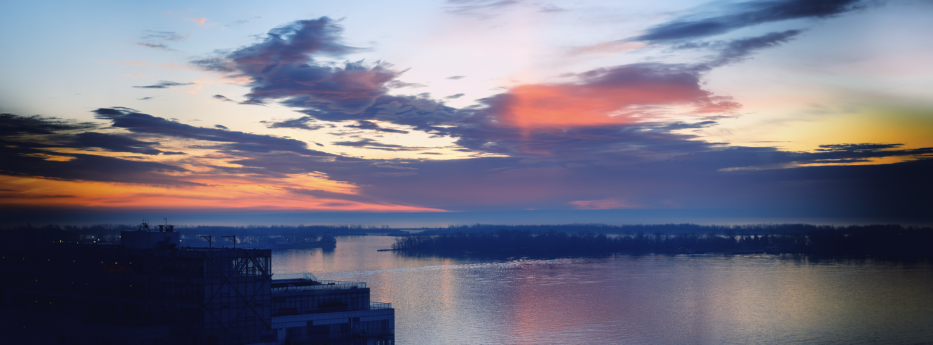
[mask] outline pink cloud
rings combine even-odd
[[[493,100],[491,109],[501,123],[526,131],[548,129],[561,129],[579,127],[595,127],[665,120],[665,116],[684,111],[701,117],[732,112],[740,106],[727,97],[717,97],[702,88],[699,79],[699,71],[681,66],[645,63],[628,65],[596,70],[581,74],[581,81],[577,83],[520,85]]]

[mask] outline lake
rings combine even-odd
[[[339,237],[335,250],[316,249],[273,251],[273,273],[311,272],[321,279],[360,281],[368,283],[374,301],[392,303],[396,311],[396,343],[401,344],[836,344],[902,344],[933,343],[933,266],[928,262],[902,262],[855,258],[819,258],[802,255],[618,255],[545,259],[414,256],[396,252],[380,252],[376,249],[390,248],[395,238],[384,236]]]

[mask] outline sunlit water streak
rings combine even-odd
[[[933,343],[933,267],[928,263],[904,264],[872,260],[851,259],[817,260],[805,256],[745,255],[646,255],[642,256],[616,255],[599,258],[517,259],[413,257],[375,250],[390,247],[395,238],[381,236],[339,237],[337,249],[328,252],[320,249],[278,251],[273,254],[275,273],[311,272],[323,279],[365,281],[372,289],[374,301],[391,302],[396,309],[396,339],[399,344],[770,344],[900,344]]]

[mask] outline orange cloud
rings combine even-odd
[[[137,209],[144,208],[183,209],[247,209],[272,210],[345,211],[395,212],[444,212],[444,210],[394,204],[371,200],[353,199],[357,187],[343,182],[327,180],[324,175],[296,175],[281,180],[256,178],[245,176],[210,179],[204,178],[191,181],[209,184],[205,186],[191,186],[179,187],[84,181],[67,181],[0,175],[0,185],[4,191],[0,195],[0,205],[15,206],[60,207],[99,207]],[[319,191],[331,196],[317,196],[297,191]]]
[[[206,18],[184,18],[184,20],[194,21],[195,22],[201,25],[205,24]]]
[[[546,85],[522,85],[510,90],[508,101],[499,119],[509,125],[525,129],[542,128],[562,128],[633,123],[647,121],[652,119],[651,107],[678,106],[701,102],[708,97],[708,93],[691,85],[681,85],[670,83],[646,83],[634,86]],[[708,103],[694,109],[698,112],[711,113],[731,110],[732,104]]]

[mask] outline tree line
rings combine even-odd
[[[916,227],[896,225],[878,225],[837,227],[827,226],[810,226],[808,231],[799,231],[799,225],[782,226],[768,225],[764,226],[720,227],[703,226],[707,229],[719,229],[725,231],[708,233],[684,232],[673,234],[658,232],[651,233],[639,232],[624,234],[610,234],[582,231],[574,234],[556,231],[536,232],[515,227],[488,232],[464,232],[430,233],[418,236],[399,237],[393,245],[394,250],[413,252],[464,252],[517,255],[579,255],[622,252],[687,253],[722,252],[739,253],[769,252],[774,253],[798,253],[840,255],[870,255],[924,257],[933,256],[933,229],[926,227]]]

